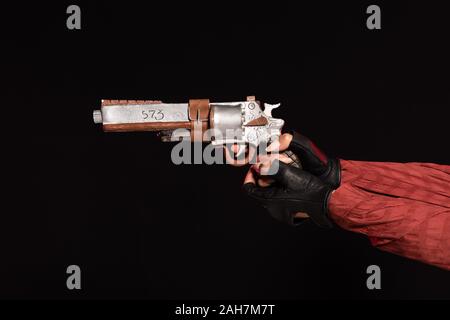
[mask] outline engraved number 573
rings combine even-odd
[[[144,120],[149,119],[153,119],[157,121],[164,119],[164,113],[160,110],[142,110],[142,115]]]

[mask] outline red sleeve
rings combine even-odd
[[[424,163],[390,163],[351,161],[341,160],[342,174],[342,182],[340,187],[332,194],[329,207],[331,217],[338,225],[347,230],[366,234],[373,245],[383,250],[450,270],[450,166]]]

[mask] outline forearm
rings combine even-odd
[[[330,217],[341,227],[348,230],[365,234],[369,237],[373,245],[383,250],[438,266],[450,270],[450,183],[450,167],[431,164],[414,164],[363,162],[341,160],[342,172],[342,182],[340,187],[332,194],[329,205]]]

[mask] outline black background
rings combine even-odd
[[[448,146],[450,23],[444,2],[357,2],[342,1],[271,5],[191,4],[140,2],[64,2],[24,4],[2,9],[3,52],[2,67],[5,82],[3,111],[4,154],[13,155],[4,171],[4,198],[0,297],[17,298],[284,299],[313,298],[450,298],[450,272],[375,250],[365,237],[340,230],[322,230],[309,223],[298,230],[276,223],[240,191],[246,168],[199,165],[174,166],[170,158],[171,145],[162,143],[151,133],[105,134],[92,121],[92,110],[99,108],[101,99],[158,99],[168,102],[185,102],[190,98],[208,98],[213,101],[239,101],[252,94],[262,101],[283,104],[274,114],[286,120],[288,126],[310,137],[329,154],[345,159],[385,161],[450,163]],[[66,28],[66,7],[71,4],[81,5],[83,29],[73,32]],[[382,6],[382,30],[367,30],[365,9],[372,3]],[[73,263],[82,268],[82,291],[66,290],[66,268]],[[382,291],[366,290],[366,268],[375,263],[382,269]]]

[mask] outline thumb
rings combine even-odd
[[[291,169],[296,169],[291,166],[282,162],[277,159],[273,160],[275,161],[272,161],[269,169],[267,173],[269,177],[282,185],[286,186],[288,184],[288,180],[287,177],[291,175]]]

